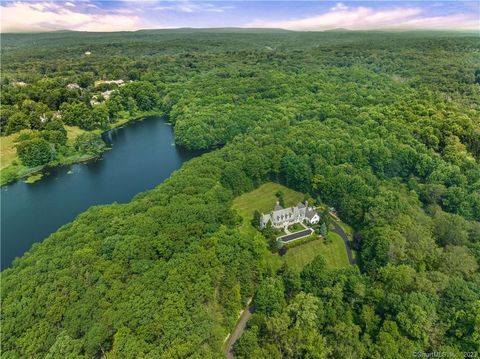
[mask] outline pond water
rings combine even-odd
[[[175,170],[181,167],[183,162],[200,154],[200,152],[186,150],[175,146],[173,130],[162,117],[148,117],[141,121],[131,123],[121,128],[114,129],[103,134],[103,139],[112,149],[104,153],[102,158],[83,163],[49,169],[40,181],[30,184],[19,181],[1,188],[1,269],[9,267],[14,259],[29,250],[33,243],[43,240],[50,234],[73,219],[92,205],[107,204],[114,202],[122,203],[127,202],[138,193],[152,188],[164,181]]]

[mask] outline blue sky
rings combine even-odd
[[[141,29],[191,27],[199,28],[218,27],[272,27],[303,31],[327,30],[340,27],[354,30],[375,29],[479,29],[480,1],[348,1],[340,2],[318,1],[174,1],[138,0],[98,1],[93,0],[41,1],[8,1],[0,0],[1,32],[14,31],[46,31],[64,29],[87,31],[114,31],[125,30],[129,31]]]

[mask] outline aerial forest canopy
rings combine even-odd
[[[253,295],[258,307],[236,347],[236,358],[407,358],[415,352],[447,352],[457,354],[480,351],[480,48],[476,34],[429,32],[384,33],[352,32],[298,33],[282,31],[194,31],[180,30],[106,34],[94,33],[2,34],[1,116],[2,136],[19,136],[17,151],[24,166],[37,166],[76,151],[102,151],[94,135],[123,118],[153,111],[165,115],[173,124],[178,145],[211,151],[190,161],[156,189],[137,195],[130,203],[92,207],[25,254],[2,273],[2,356],[6,358],[221,358],[224,340],[235,324],[239,312]],[[358,265],[342,269],[329,268],[320,255],[300,271],[287,267],[273,268],[267,242],[260,232],[252,236],[240,230],[242,218],[231,208],[234,198],[269,181],[278,182],[336,208],[340,217],[354,228],[359,242]],[[70,148],[65,133],[72,126],[85,131]],[[108,99],[99,95],[110,90]]]

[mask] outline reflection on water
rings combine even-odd
[[[104,141],[113,148],[103,154],[103,158],[69,166],[48,169],[45,176],[39,181],[32,184],[27,184],[21,181],[5,186],[1,190],[1,269],[9,266],[14,258],[22,255],[34,243],[42,240],[63,225],[73,220],[77,215],[93,205],[104,204],[115,202],[127,202],[136,194],[154,187],[163,181],[186,160],[200,154],[171,145],[174,141],[172,129],[162,118],[151,117],[141,121],[132,123],[124,127],[112,130],[102,136]]]

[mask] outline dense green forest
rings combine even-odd
[[[192,31],[184,30],[105,34],[60,32],[49,34],[2,34],[2,136],[20,133],[16,149],[24,166],[42,165],[71,150],[102,150],[96,132],[120,119],[146,111],[156,111],[171,119],[178,145],[211,151],[189,162],[156,189],[137,195],[130,203],[93,207],[26,253],[2,273],[2,358],[222,358],[223,342],[250,296],[257,308],[235,349],[238,358],[407,358],[415,352],[448,352],[463,357],[463,352],[480,352],[480,47],[475,34],[413,32],[409,33],[353,32],[298,33],[283,31]],[[251,237],[240,230],[242,218],[231,207],[234,198],[269,181],[278,182],[336,208],[341,219],[353,226],[359,246],[358,266],[332,270],[320,255],[300,271],[284,266],[276,271],[272,266],[267,242],[260,232]],[[65,143],[65,126],[76,126],[86,131],[72,146]],[[91,99],[101,91],[112,91],[108,99]],[[123,79],[122,86],[97,81]],[[66,88],[74,82],[79,88]]]

